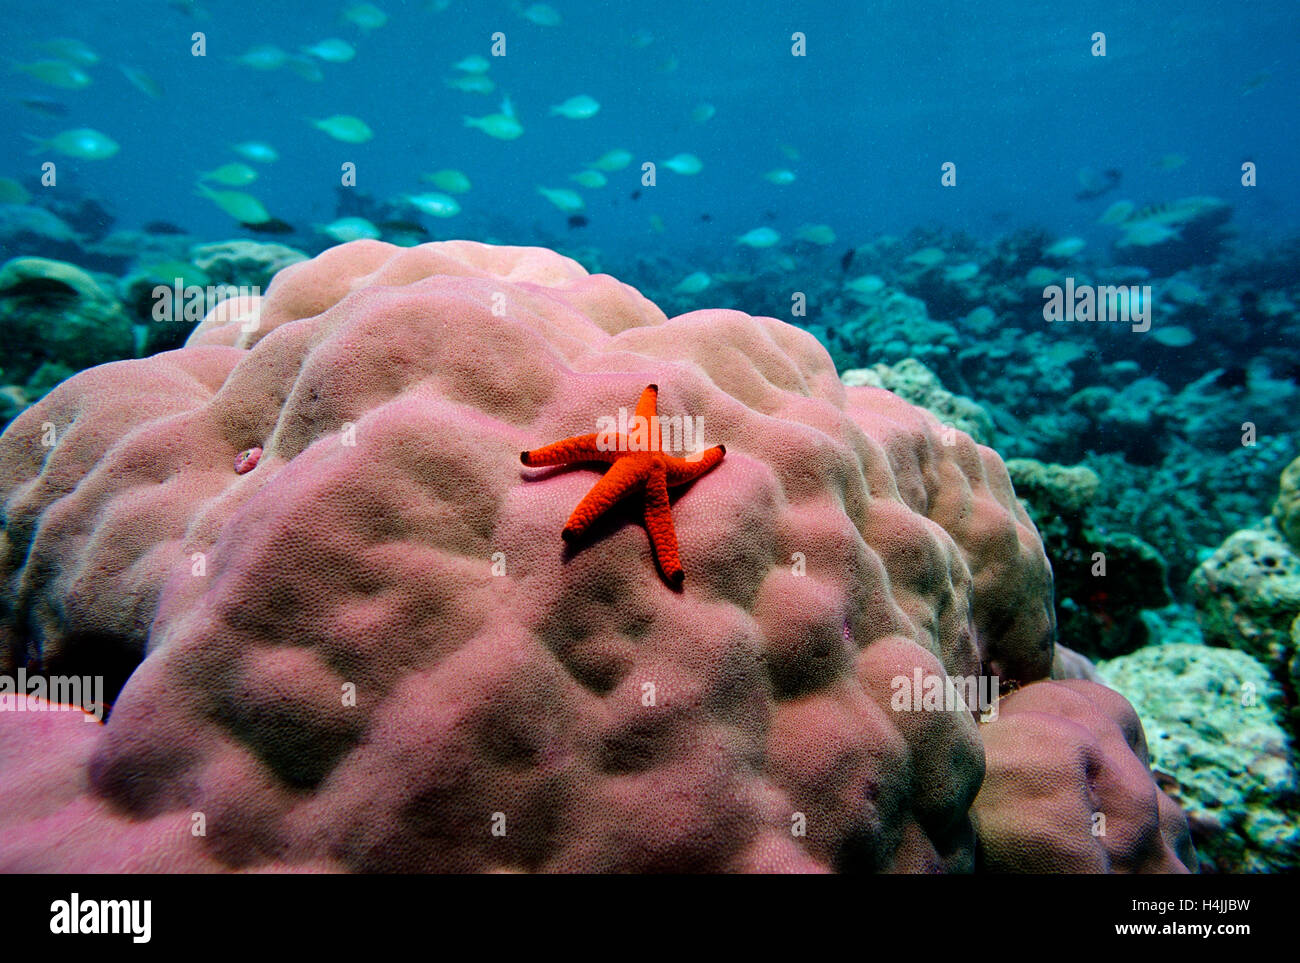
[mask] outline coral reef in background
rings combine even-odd
[[[999,775],[988,798],[988,865],[1014,869],[1016,846],[1001,826],[1021,811],[1060,816],[1052,854],[1025,856],[1028,866],[1082,845],[1088,869],[1180,868],[1152,834],[1158,798],[1131,725],[1103,690],[1042,683],[1052,664],[1052,580],[1040,541],[997,455],[886,390],[844,387],[814,338],[783,322],[717,309],[668,318],[634,289],[546,250],[450,242],[408,249],[357,241],[280,272],[264,297],[222,301],[180,350],[82,371],[17,418],[0,441],[3,669],[106,673],[117,680],[107,725],[86,725],[71,713],[1,713],[0,865],[7,869],[707,870],[970,870],[977,858],[969,811],[984,772],[981,728],[961,701],[949,711],[895,711],[896,679],[995,676],[1019,691],[1008,700],[1087,720],[1086,746],[1052,722],[1050,739],[1025,745],[1018,711],[989,725],[997,774],[1021,751],[1060,762],[1054,803]],[[663,409],[699,417],[705,443],[726,443],[727,459],[677,497],[672,513],[691,576],[682,595],[655,576],[633,505],[605,520],[590,542],[566,551],[555,535],[595,476],[582,468],[525,481],[518,451],[596,427],[650,382],[660,385]],[[1125,832],[1099,844],[1078,821],[1080,759],[1117,774],[1100,804]],[[239,474],[235,456],[261,447],[255,468]],[[190,833],[193,812],[205,813],[207,836]],[[44,422],[56,425],[54,447],[40,445]]]
[[[9,260],[0,269],[0,336],[4,343],[4,369],[0,374],[6,383],[37,390],[42,386],[29,380],[47,363],[56,363],[69,372],[130,355],[133,344],[131,324],[112,292],[89,273],[72,264],[46,258],[22,257]]]
[[[1277,529],[1272,518],[1261,520],[1258,526],[1235,532],[1195,571],[1189,584],[1195,600],[1198,618],[1207,643],[1237,648],[1249,653],[1268,667],[1289,697],[1292,730],[1300,728],[1300,713],[1295,708],[1295,694],[1300,688],[1300,632],[1296,632],[1300,611],[1300,558]]]
[[[1264,665],[1243,652],[1203,645],[1173,643],[1153,646],[1097,665],[1103,682],[1119,691],[1133,704],[1144,724],[1158,781],[1186,812],[1204,871],[1237,873],[1287,871],[1300,863],[1300,810],[1291,740],[1286,731],[1283,693]]]
[[[1094,526],[1116,531],[1136,532],[1159,551],[1169,569],[1169,586],[1185,600],[1191,600],[1185,589],[1191,574],[1210,552],[1234,531],[1251,526],[1267,508],[1278,474],[1300,444],[1300,436],[1282,435],[1260,438],[1255,446],[1234,445],[1217,450],[1176,440],[1158,466],[1136,466],[1113,454],[1087,456],[1083,463],[1094,469],[1104,481],[1105,494],[1094,505],[1090,514]]]
[[[1300,553],[1300,457],[1296,457],[1283,471],[1279,480],[1279,490],[1273,506],[1272,516],[1277,527],[1296,551]]]
[[[1295,700],[1300,688],[1300,549],[1293,538],[1299,498],[1295,489],[1300,478],[1300,458],[1296,458],[1282,471],[1271,515],[1229,536],[1194,572],[1189,585],[1196,603],[1198,620],[1208,643],[1239,648],[1253,655],[1268,667],[1284,690],[1291,708],[1290,723],[1293,731],[1300,732],[1300,711]]]
[[[1226,648],[1200,658],[1229,663],[1236,659],[1236,677],[1242,686],[1249,685],[1252,704],[1240,706],[1224,703],[1226,715],[1205,710],[1205,724],[1195,733],[1211,743],[1178,778],[1189,783],[1189,801],[1195,824],[1199,810],[1207,809],[1210,828],[1221,831],[1206,847],[1222,867],[1255,871],[1292,870],[1300,861],[1300,806],[1295,783],[1300,715],[1296,697],[1300,689],[1300,554],[1285,533],[1293,527],[1299,458],[1283,469],[1272,515],[1232,534],[1200,564],[1188,582],[1205,642]],[[1216,765],[1238,774],[1236,794],[1224,790],[1217,782]],[[1235,768],[1229,747],[1239,745],[1254,763]],[[1230,680],[1234,676],[1225,668],[1221,676]],[[1157,689],[1161,681],[1152,678],[1149,684]],[[1212,805],[1216,792],[1221,806]]]
[[[246,240],[229,241],[197,245],[189,251],[189,260],[216,283],[240,286],[252,286],[265,289],[276,274],[287,267],[307,259],[307,255],[301,251],[284,245]]]
[[[45,257],[58,259],[79,258],[84,253],[83,240],[75,229],[55,213],[42,207],[25,204],[0,204],[0,250],[20,252],[38,251]]]
[[[205,271],[189,262],[171,258],[156,259],[140,258],[118,285],[118,296],[141,336],[139,355],[148,355],[181,347],[197,322],[191,315],[197,311],[200,321],[206,313],[206,290],[213,280]],[[171,298],[162,304],[168,309],[164,312],[157,311],[160,302],[157,296],[160,290],[166,290]],[[202,289],[203,298],[194,297],[195,289]]]
[[[110,273],[92,272],[67,262],[38,257],[16,257],[0,267],[0,330],[5,342],[4,368],[0,370],[0,424],[5,424],[54,386],[78,371],[105,362],[153,354],[180,347],[211,305],[204,302],[230,296],[221,286],[265,288],[276,271],[306,258],[306,254],[283,245],[241,240],[195,245],[188,236],[117,232],[93,243],[69,227],[65,238],[75,257]],[[0,243],[16,224],[40,223],[57,238],[65,236],[38,215],[57,216],[38,208],[17,208],[26,213],[15,221],[11,205],[0,205]],[[162,316],[158,315],[158,289],[176,290],[178,285],[185,298],[202,305],[196,313],[178,302]],[[51,238],[45,235],[36,246],[49,251]]]
[[[1150,636],[1141,612],[1165,607],[1171,602],[1164,561],[1156,550],[1133,534],[1109,531],[1092,523],[1090,510],[1097,500],[1102,480],[1089,467],[1046,464],[1030,459],[1011,459],[1006,464],[1018,494],[1042,536],[1055,576],[1059,637],[1087,656],[1104,657],[1130,652],[1148,643]]]

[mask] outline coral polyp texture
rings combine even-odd
[[[1008,688],[1047,678],[1053,659],[1052,579],[1041,544],[996,454],[883,389],[845,387],[814,337],[783,322],[724,309],[668,317],[632,288],[547,250],[449,241],[407,249],[359,240],[282,270],[264,295],[220,303],[178,350],[80,372],[16,419],[0,441],[3,670],[106,676],[111,712],[102,726],[73,713],[0,712],[0,870],[802,871],[807,870],[966,871],[977,863],[970,809],[985,773],[979,723],[961,702],[940,712],[893,709],[898,679],[995,676]],[[671,515],[689,576],[679,591],[658,576],[637,498],[618,501],[572,546],[558,538],[568,515],[601,476],[592,466],[537,471],[520,466],[520,452],[597,430],[654,383],[661,412],[690,416],[704,446],[725,445],[726,458],[672,494]],[[1176,864],[1135,815],[1135,841],[1109,862]],[[1155,803],[1134,759],[1123,761],[1124,811]],[[1062,810],[1076,816],[1078,766],[1063,774]],[[1074,682],[1035,690],[1076,700]],[[1102,757],[1123,755],[1102,732]]]

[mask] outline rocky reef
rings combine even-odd
[[[1300,863],[1300,821],[1296,819],[1297,789],[1293,744],[1286,727],[1285,701],[1282,690],[1262,664],[1244,652],[1204,645],[1174,643],[1152,646],[1098,665],[1101,676],[1130,700],[1143,720],[1159,784],[1185,809],[1205,872],[1283,872]]]
[[[1300,689],[1300,540],[1296,539],[1297,485],[1300,481],[1300,458],[1295,459],[1282,473],[1272,515],[1233,534],[1194,571],[1190,584],[1197,607],[1197,615],[1207,642],[1243,649],[1267,667],[1287,695],[1292,727],[1300,732],[1300,713],[1296,709],[1296,694]]]

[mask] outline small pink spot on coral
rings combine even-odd
[[[258,463],[263,451],[262,447],[253,447],[242,452],[236,456],[234,466],[237,474],[244,474],[254,469]]]

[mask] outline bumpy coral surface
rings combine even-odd
[[[1184,813],[1152,781],[1144,732],[1135,711],[1121,695],[1093,682],[1075,679],[1038,682],[1002,699],[997,719],[982,725],[988,774],[973,807],[983,869],[994,872],[1117,873],[1195,871],[1197,862]]]
[[[83,371],[19,417],[0,440],[3,668],[108,674],[114,709],[102,728],[70,714],[0,713],[0,869],[692,870],[969,869],[975,856],[968,810],[984,771],[976,723],[968,711],[892,712],[893,679],[987,671],[1012,684],[1046,677],[1052,658],[1051,576],[1039,541],[996,454],[959,433],[947,439],[934,417],[881,389],[845,388],[816,340],[786,323],[719,309],[668,318],[631,288],[546,250],[451,242],[406,249],[369,241],[344,245],[279,273],[265,297],[224,302],[178,351]],[[594,468],[521,469],[518,452],[598,427],[651,383],[659,384],[659,414],[695,417],[701,445],[726,444],[726,460],[673,497],[672,513],[688,578],[680,592],[658,577],[633,498],[572,547],[560,541],[565,518],[597,478]],[[261,460],[241,475],[235,458],[257,447]]]

